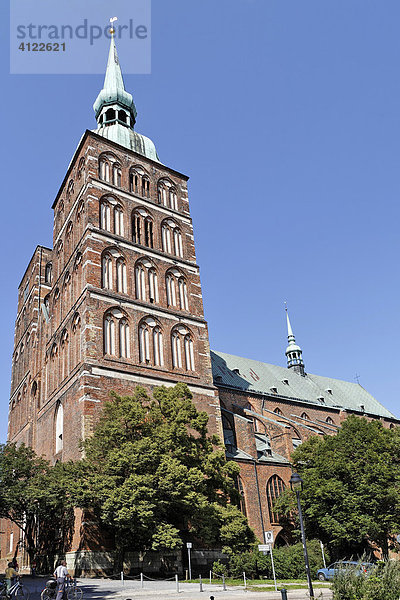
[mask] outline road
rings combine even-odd
[[[199,584],[179,582],[179,594],[177,590],[175,581],[155,581],[145,580],[142,587],[139,580],[126,580],[123,585],[119,580],[79,578],[77,582],[84,592],[83,600],[159,600],[163,599],[170,600],[209,600],[210,596],[214,596],[215,600],[248,600],[252,598],[256,600],[281,600],[281,593],[272,591],[247,591],[242,588],[229,587],[224,591],[221,585],[209,584],[206,579],[201,593]],[[38,600],[46,582],[46,578],[37,578],[23,577],[23,584],[27,586],[31,593],[31,600]],[[291,590],[288,585],[288,600],[309,600],[308,590]],[[331,590],[327,588],[322,590],[315,589],[315,600],[327,600],[332,598]]]

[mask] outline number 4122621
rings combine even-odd
[[[57,52],[66,50],[66,46],[65,42],[61,43],[45,43],[41,42],[41,43],[36,42],[32,43],[28,42],[22,42],[19,46],[19,50],[24,51],[37,51],[41,52],[48,51],[52,51]]]

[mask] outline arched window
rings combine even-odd
[[[158,193],[157,195],[158,199],[158,203],[170,208],[174,210],[178,210],[178,204],[177,191],[171,180],[166,178],[159,180],[158,185]]]
[[[84,212],[85,207],[84,200],[81,200],[78,205],[77,209],[76,218],[77,222],[81,222],[80,221]]]
[[[166,282],[167,302],[168,306],[177,306],[176,282],[175,276],[171,273],[173,272],[168,272],[166,276]]]
[[[143,245],[152,248],[154,247],[153,224],[152,219],[147,211],[143,209],[136,209],[132,214],[132,238],[135,243]]]
[[[58,404],[56,409],[55,422],[55,450],[56,454],[63,449],[63,408],[62,404]]]
[[[279,519],[280,517],[278,513],[274,511],[274,503],[277,498],[282,494],[285,489],[285,485],[282,479],[278,475],[274,475],[268,480],[266,494],[267,492],[267,500],[268,504],[269,516],[271,524],[275,524],[279,523]]]
[[[332,418],[328,416],[326,419],[326,423],[329,424],[333,425],[334,423],[333,419]]]
[[[108,355],[116,355],[115,346],[116,346],[115,341],[115,321],[112,314],[108,313],[104,320],[103,334],[104,340],[104,353]]]
[[[141,261],[136,265],[135,270],[135,280],[136,298],[140,300],[146,301],[147,297],[146,293],[145,272],[145,268]]]
[[[79,160],[77,172],[77,178],[80,179],[81,179],[85,163],[85,158],[83,157],[82,156],[80,160]]]
[[[66,196],[67,201],[69,201],[74,190],[74,184],[73,180],[70,180],[67,187]]]
[[[144,197],[150,197],[150,182],[149,178],[145,175],[142,176],[141,185],[141,195]]]
[[[122,293],[127,293],[127,269],[125,260],[122,257],[117,259],[116,265],[117,285],[117,292]]]
[[[150,268],[148,271],[149,289],[149,299],[151,303],[158,303],[159,299],[158,292],[158,280],[156,271],[154,268]]]
[[[192,337],[189,331],[183,326],[179,325],[173,329],[171,338],[173,366],[175,368],[185,368],[186,371],[195,371],[194,352],[194,346]]]
[[[241,511],[244,516],[247,516],[245,494],[242,480],[239,475],[237,478],[237,489],[239,494],[240,508]]]
[[[278,408],[274,409],[274,413],[278,415],[283,416],[283,414],[281,410],[277,407]]]
[[[105,289],[113,289],[113,263],[111,254],[107,253],[102,256],[102,287]]]
[[[301,415],[301,418],[305,420],[310,420],[310,419],[307,413],[303,412]]]
[[[222,411],[222,423],[224,438],[224,443],[228,452],[233,453],[235,448],[237,447],[236,442],[234,423],[232,416]]]
[[[140,165],[136,165],[130,169],[129,176],[129,188],[131,192],[135,193],[144,197],[150,197],[150,179],[148,175],[144,169]]]
[[[119,308],[109,310],[105,315],[103,326],[104,354],[114,356],[119,356],[123,358],[130,358],[130,331],[128,319],[124,313]]]
[[[100,203],[100,228],[106,231],[112,232],[111,231],[111,208],[110,204],[106,200],[102,200]]]
[[[106,182],[110,182],[110,165],[109,161],[104,157],[106,156],[102,156],[99,160],[99,178],[102,180]]]
[[[122,208],[119,204],[114,207],[114,232],[116,235],[123,236],[124,234],[124,216]]]
[[[50,284],[51,284],[52,278],[52,262],[48,262],[45,267],[45,283]]]
[[[178,210],[177,194],[176,189],[177,188],[172,187],[169,191],[169,196],[170,208],[176,210]]]
[[[126,318],[124,318],[119,321],[119,330],[120,352],[120,357],[125,358],[130,358],[130,344],[129,325]]]
[[[167,302],[168,306],[179,306],[183,310],[188,310],[188,297],[187,286],[185,278],[179,270],[175,268],[168,270],[166,277],[166,282]]]
[[[171,254],[175,254],[176,256],[183,257],[183,253],[182,236],[180,231],[176,223],[171,219],[169,219],[163,222],[161,230],[162,236],[162,243],[163,251]]]
[[[142,320],[139,326],[139,354],[140,362],[147,364],[152,364],[156,366],[164,366],[164,359],[163,338],[161,328],[155,319],[151,317],[147,317]]]
[[[129,188],[130,192],[139,193],[139,186],[140,176],[138,172],[135,169],[131,168],[129,174]]]
[[[119,187],[121,187],[121,176],[122,178],[121,168],[119,164],[118,163],[114,163],[113,168],[113,185]]]

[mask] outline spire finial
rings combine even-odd
[[[115,17],[111,17],[113,18],[110,18],[110,33],[112,37],[115,35],[115,30],[113,24],[119,18]]]
[[[287,358],[287,364],[288,368],[293,368],[294,371],[304,376],[305,375],[304,364],[302,357],[302,351],[300,347],[296,344],[288,313],[287,303],[285,300],[285,308],[287,325],[288,339],[288,345],[285,353]]]

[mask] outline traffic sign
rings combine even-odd
[[[259,545],[258,546],[258,550],[261,552],[270,552],[271,550],[271,544],[261,544]]]
[[[274,539],[274,536],[273,531],[266,531],[264,532],[265,538],[265,542],[269,544],[273,543]]]
[[[397,542],[400,543],[400,535],[399,533],[396,537]]]
[[[187,542],[186,547],[188,548],[186,549],[190,549],[192,548],[192,544],[191,542]]]

